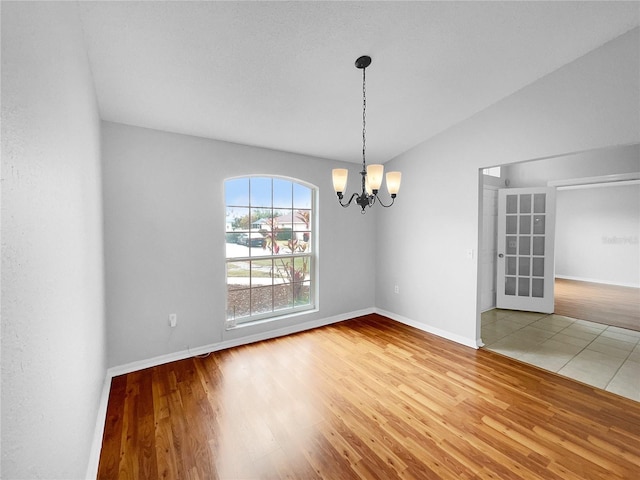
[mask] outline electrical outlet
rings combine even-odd
[[[394,293],[399,294],[399,287],[400,286],[396,285],[394,287]]]
[[[169,323],[170,327],[176,327],[177,325],[177,314],[173,313],[175,314],[169,314]]]

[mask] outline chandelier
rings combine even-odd
[[[363,126],[362,131],[362,157],[361,186],[362,190],[360,194],[354,193],[346,204],[343,201],[344,197],[343,193],[346,187],[348,176],[348,169],[332,169],[332,176],[334,189],[338,197],[339,204],[343,207],[347,207],[354,201],[362,208],[361,213],[366,213],[365,208],[370,207],[377,202],[384,207],[389,208],[394,202],[400,187],[401,179],[401,172],[388,172],[386,175],[386,182],[387,190],[391,197],[391,201],[387,206],[378,198],[378,193],[383,180],[384,172],[384,166],[380,164],[374,164],[367,166],[365,157],[366,149],[366,80],[365,73],[366,69],[371,63],[371,57],[367,56],[361,56],[356,60],[355,65],[357,69],[362,69],[363,79],[363,107],[362,122]]]

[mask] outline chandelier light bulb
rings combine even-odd
[[[383,180],[384,166],[380,164],[374,164],[367,166],[367,176],[369,183],[370,188],[374,191],[379,190]]]
[[[386,173],[386,184],[388,192],[392,197],[392,198],[396,196],[399,190],[401,182],[401,176],[402,176],[401,172],[394,171]]]
[[[334,189],[336,193],[341,193],[345,191],[348,178],[348,169],[332,169],[332,176]]]

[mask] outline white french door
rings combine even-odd
[[[555,210],[555,188],[536,187],[524,188],[500,189],[498,197],[497,282],[497,308],[550,313],[554,312],[554,266]]]

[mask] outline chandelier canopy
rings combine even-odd
[[[332,169],[332,176],[334,189],[338,197],[339,203],[342,207],[348,207],[355,198],[356,203],[362,207],[361,214],[366,213],[365,207],[370,207],[377,202],[384,207],[390,207],[394,202],[400,187],[401,179],[401,172],[388,172],[386,175],[386,185],[392,201],[386,206],[378,197],[378,193],[384,177],[384,165],[378,164],[366,165],[366,69],[371,63],[371,57],[367,56],[361,56],[356,60],[355,65],[357,69],[362,69],[363,79],[363,86],[362,90],[363,94],[362,133],[362,158],[361,185],[362,189],[361,193],[354,193],[346,204],[343,203],[344,193],[347,184],[348,174],[348,169]]]

